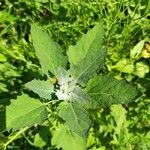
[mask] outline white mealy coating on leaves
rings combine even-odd
[[[58,99],[63,100],[70,100],[72,96],[72,93],[74,89],[77,85],[75,84],[77,83],[76,80],[74,80],[70,75],[69,76],[65,70],[61,69],[62,70],[58,70],[58,76],[57,74],[58,83],[60,87],[57,91],[56,89],[56,93],[55,93],[58,98]]]
[[[67,100],[71,99],[73,90],[74,89],[76,85],[74,83],[72,79],[71,81],[67,81],[64,83],[60,85],[60,90],[59,88],[56,92],[56,96],[57,94],[58,99],[63,100]]]
[[[75,79],[70,75],[69,75],[67,71],[61,68],[59,68],[57,72],[56,78],[57,76],[59,87],[60,85],[59,89],[56,90],[56,93],[55,93],[59,100],[74,101],[83,100],[81,101],[85,100],[87,100],[90,98],[86,95],[85,95],[81,88],[77,83],[77,80]]]

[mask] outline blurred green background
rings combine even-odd
[[[108,53],[104,71],[109,71],[116,79],[121,80],[123,79],[130,83],[135,85],[143,92],[143,96],[135,102],[124,105],[114,105],[109,109],[102,109],[93,116],[95,123],[92,128],[91,127],[87,148],[93,150],[149,150],[150,148],[150,1],[148,0],[25,0],[0,0],[0,100],[13,98],[24,90],[24,83],[26,83],[41,73],[38,60],[35,55],[34,49],[32,45],[32,39],[30,33],[30,26],[32,23],[36,23],[52,35],[53,40],[59,43],[63,48],[65,54],[69,45],[74,44],[79,40],[81,36],[94,26],[98,21],[103,20],[105,29],[104,45],[108,48]],[[33,150],[44,149],[53,150],[56,148],[50,144],[51,137],[49,137],[49,141],[44,144],[35,136],[37,131],[33,129],[33,131],[28,131],[25,136],[19,138],[11,144],[9,145],[8,149],[14,149]],[[8,135],[0,134],[0,145],[10,137]]]

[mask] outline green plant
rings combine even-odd
[[[25,87],[39,95],[40,99],[32,98],[25,94],[18,96],[16,100],[11,100],[10,104],[2,104],[1,109],[1,116],[2,120],[0,125],[0,129],[4,131],[9,130],[15,131],[20,130],[16,135],[11,137],[5,144],[1,145],[6,148],[8,144],[33,125],[37,124],[41,125],[46,124],[45,128],[41,128],[44,132],[46,128],[52,135],[51,145],[56,145],[57,149],[62,147],[65,150],[75,149],[82,150],[86,149],[87,143],[88,133],[93,123],[92,112],[98,110],[102,107],[107,107],[113,104],[120,104],[127,103],[134,100],[140,96],[139,90],[135,87],[124,82],[113,79],[109,74],[100,73],[102,69],[107,52],[103,42],[104,34],[103,25],[100,21],[94,28],[81,38],[81,40],[74,46],[70,46],[67,52],[68,58],[63,55],[61,47],[53,41],[48,34],[38,27],[32,25],[31,33],[37,57],[38,57],[40,62],[42,71],[46,76],[44,80],[35,79],[25,84]],[[40,134],[43,133],[39,131],[36,135],[34,143],[30,143],[39,147],[44,146],[47,140],[40,142]]]
[[[34,73],[34,76],[38,71],[38,62],[36,58],[35,57],[35,53],[31,44],[30,46],[30,35],[29,37],[31,20],[37,20],[45,20],[45,17],[43,18],[45,15],[45,8],[40,8],[42,7],[39,2],[35,1],[30,1],[28,0],[23,2],[23,1],[18,0],[14,2],[15,1],[9,0],[1,0],[0,5],[0,60],[0,95],[1,99],[11,97],[13,97],[22,91],[24,83],[30,78],[31,80]]]

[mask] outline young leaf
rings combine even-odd
[[[59,106],[59,116],[65,120],[71,131],[76,133],[78,135],[84,138],[85,137],[87,136],[88,130],[90,126],[91,121],[90,120],[88,114],[88,113],[79,103],[73,102],[75,103],[61,103]]]
[[[73,85],[74,84],[78,83],[77,82],[77,80],[71,76],[72,75],[68,73],[70,72],[68,71],[63,68],[59,67],[57,70],[56,74],[55,74],[58,81],[58,84],[61,85],[66,84],[66,83],[74,81]]]
[[[95,76],[93,79],[89,80],[88,85],[87,83],[86,91],[93,100],[93,106],[91,107],[98,107],[99,105],[110,106],[111,104],[115,104],[126,103],[131,101],[135,99],[139,96],[140,92],[133,86],[126,83],[125,82],[116,80],[111,77],[107,75],[103,76]]]
[[[51,95],[53,91],[54,86],[53,85],[49,80],[46,81],[38,80],[35,79],[33,80],[32,81],[25,84],[26,88],[30,89],[31,90],[35,93],[39,95],[41,98],[50,99],[51,99]]]
[[[51,71],[51,73],[55,74],[58,67],[63,67],[65,68],[67,64],[67,60],[65,56],[62,54],[62,50],[60,46],[54,42],[53,42],[51,38],[47,33],[43,31],[39,28],[34,25],[32,25],[31,29],[31,33],[33,41],[33,44],[35,48],[36,54],[39,59],[42,69],[43,73],[47,74],[48,76],[48,71]]]
[[[10,105],[6,106],[6,110],[5,114],[6,118],[5,117],[6,124],[5,122],[7,131],[8,130],[11,129],[13,129],[13,131],[18,130],[26,126],[31,126],[35,124],[42,124],[43,122],[47,117],[47,111],[44,105],[39,101],[37,99],[31,98],[28,95],[24,94],[20,96],[18,96],[16,100],[12,100]]]
[[[132,49],[130,53],[130,57],[135,59],[138,58],[139,54],[141,53],[144,46],[145,40],[140,41],[138,44],[137,42],[137,46],[136,44],[133,49]]]
[[[117,132],[120,132],[121,128],[122,129],[126,122],[126,112],[125,108],[121,105],[112,105],[111,108],[111,114],[113,117],[116,123],[117,128]]]
[[[134,72],[134,68],[135,68],[134,64],[129,60],[125,58],[123,58],[117,62],[116,65],[115,64],[112,68],[117,70],[121,72],[128,73],[130,74]]]
[[[59,125],[53,135],[52,141],[52,145],[56,145],[57,148],[63,148],[63,150],[86,150],[86,140],[84,139],[72,132],[66,127],[61,125],[60,127]]]
[[[104,59],[106,55],[106,50],[103,46],[103,37],[104,35],[103,26],[102,22],[100,22],[90,31],[89,31],[86,36],[85,34],[82,38],[77,44],[78,45],[72,46],[70,47],[67,54],[69,58],[70,66],[70,71],[74,77],[76,77],[80,81],[84,83],[88,81],[89,78],[93,76],[96,70],[100,67],[102,67]]]
[[[57,91],[56,89],[56,93],[55,93],[58,98],[58,99],[63,100],[70,101],[72,102],[77,101],[85,105],[87,105],[89,103],[90,99],[90,97],[84,93],[84,92],[81,87],[77,84],[77,80],[70,75],[65,69],[61,68],[60,67],[57,71],[56,77],[58,81],[58,83],[60,86],[60,87]]]

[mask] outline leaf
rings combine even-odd
[[[0,53],[0,62],[6,62],[7,60],[7,58],[5,57],[6,56]]]
[[[138,44],[137,42],[137,46],[136,44],[133,49],[132,49],[130,53],[130,57],[136,59],[142,51],[142,50],[144,46],[145,40],[140,41]]]
[[[126,112],[125,107],[124,109],[122,105],[112,105],[111,108],[111,115],[113,116],[117,126],[117,130],[121,130],[123,126],[123,125],[126,121]]]
[[[66,127],[61,125],[60,127],[59,125],[53,135],[52,141],[52,145],[56,145],[57,148],[63,148],[63,150],[86,150],[86,140],[84,139],[72,132]]]
[[[4,28],[0,33],[0,37],[1,37],[5,34],[12,30],[13,26],[14,25],[10,24]],[[9,13],[9,15],[10,15],[10,14]],[[0,16],[1,16],[1,15],[0,14]]]
[[[150,69],[148,65],[146,63],[142,62],[137,62],[135,65],[135,72],[134,70],[133,74],[138,76],[140,78],[144,78],[147,73],[149,73]]]
[[[44,146],[49,144],[50,142],[49,137],[51,134],[50,130],[49,132],[49,127],[45,126],[41,126],[37,132],[34,137],[34,145],[38,146],[36,147],[42,147],[40,148],[44,147]]]
[[[90,97],[86,94],[85,93],[81,88],[82,87],[76,86],[73,90],[71,94],[70,92],[71,98],[70,97],[71,101],[77,101],[81,104],[85,106],[90,102]]]
[[[31,126],[35,124],[42,124],[47,117],[47,111],[45,107],[39,100],[32,98],[25,94],[18,96],[16,100],[11,100],[11,104],[7,106],[6,107],[6,113],[5,111],[6,121],[5,119],[6,128],[7,130],[12,129],[14,130],[12,131],[18,130],[26,126]]]
[[[86,93],[93,98],[93,102],[92,107],[97,107],[100,105],[109,106],[113,104],[115,104],[126,103],[136,99],[140,94],[139,90],[135,87],[122,81],[120,81],[116,80],[111,77],[107,75],[103,76],[96,76],[88,82],[86,89]]]
[[[38,94],[41,98],[50,99],[51,99],[51,95],[53,91],[54,86],[53,85],[50,81],[50,80],[45,81],[39,80],[34,79],[33,81],[32,79],[32,81],[25,84],[25,87],[33,91],[34,93]]]
[[[90,121],[88,113],[79,103],[73,102],[75,103],[61,103],[59,106],[59,116],[66,121],[67,124],[71,131],[76,133],[78,135],[82,137],[86,137],[90,126],[91,121]]]
[[[117,70],[121,72],[128,73],[130,74],[131,73],[134,71],[134,64],[127,59],[126,58],[122,58],[116,65],[112,67],[112,68]]]
[[[58,84],[61,85],[68,83],[66,82],[71,82],[73,79],[75,83],[74,83],[75,85],[77,81],[71,77],[71,76],[68,71],[64,69],[59,67],[57,70],[56,75],[57,81],[58,79]]]
[[[70,71],[74,77],[76,77],[80,82],[84,83],[88,81],[88,79],[94,75],[96,70],[101,67],[102,67],[104,59],[106,55],[106,48],[103,47],[103,37],[104,35],[103,26],[102,22],[100,22],[90,31],[89,31],[86,36],[85,34],[82,38],[75,46],[71,46],[68,51],[67,54],[69,58],[70,66]]]
[[[55,74],[58,67],[63,67],[65,68],[67,64],[67,60],[65,56],[62,54],[62,50],[60,46],[54,42],[53,42],[51,38],[47,33],[43,31],[39,28],[34,25],[32,25],[31,29],[31,33],[33,41],[33,44],[35,48],[36,54],[40,62],[42,69],[43,73],[47,74],[47,76],[50,70],[51,72],[51,73]]]

